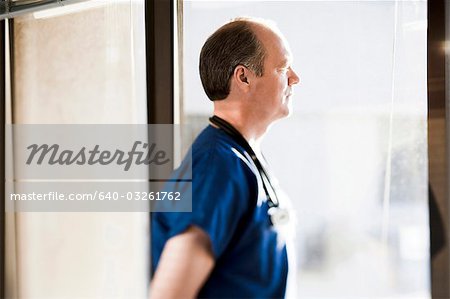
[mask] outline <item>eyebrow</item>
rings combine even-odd
[[[292,63],[292,58],[291,57],[287,58],[283,59],[283,60],[279,65],[279,67],[282,67],[287,66],[287,65]]]

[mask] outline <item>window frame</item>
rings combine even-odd
[[[0,169],[1,167],[0,180],[3,182],[0,187],[0,191],[3,196],[3,200],[0,201],[0,211],[3,211],[0,214],[0,277],[2,278],[0,281],[0,297],[4,298],[4,284],[5,252],[5,199],[6,201],[5,192],[5,99],[5,91],[6,87],[5,82],[5,33],[5,20],[0,21],[0,22],[0,65],[3,66],[0,71],[0,117],[1,121],[0,128],[1,141],[0,148]]]
[[[428,1],[428,34],[427,41],[428,69],[427,73],[428,91],[428,130],[429,192],[430,240],[431,294],[433,298],[450,298],[450,288],[448,284],[450,268],[449,249],[449,225],[450,215],[449,208],[450,204],[449,199],[450,190],[449,177],[450,162],[449,155],[450,134],[449,105],[449,96],[446,83],[449,79],[449,71],[446,67],[446,55],[442,49],[442,44],[449,41],[447,30],[450,25],[450,4],[446,0]],[[431,141],[430,136],[440,136],[442,129],[446,140],[438,145]],[[437,166],[433,152],[444,152],[444,160]],[[444,119],[446,126],[441,128],[429,124],[436,119]],[[436,173],[443,171],[445,176],[441,181],[433,180]]]

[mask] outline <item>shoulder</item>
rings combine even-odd
[[[192,167],[194,175],[203,173],[211,175],[217,173],[223,176],[229,176],[230,180],[239,179],[243,176],[252,183],[256,183],[255,173],[247,153],[240,145],[224,132],[211,126],[209,126],[201,132],[192,145]]]

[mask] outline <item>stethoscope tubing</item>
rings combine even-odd
[[[251,146],[238,130],[225,120],[215,115],[209,118],[210,122],[215,125],[220,129],[221,129],[247,151],[255,165],[260,175],[265,193],[266,193],[267,201],[269,208],[276,208],[279,206],[279,202],[278,197],[267,172],[262,164],[259,160]],[[268,186],[269,186],[271,191],[272,191],[273,195],[270,194]]]

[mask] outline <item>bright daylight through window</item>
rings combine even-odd
[[[254,16],[274,20],[289,41],[294,57],[293,67],[300,76],[300,84],[294,88],[293,104],[294,112],[290,118],[275,124],[264,141],[263,150],[282,186],[293,202],[297,213],[296,251],[298,259],[298,294],[300,298],[326,297],[341,298],[357,297],[386,298],[430,298],[427,190],[427,134],[426,62],[427,3],[423,1],[248,1],[185,1],[183,9],[183,95],[182,120],[201,129],[207,124],[207,119],[212,113],[212,105],[204,94],[198,73],[198,54],[203,43],[214,30],[232,18],[240,16]]]

